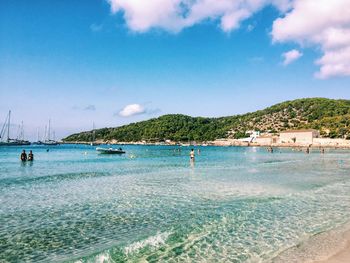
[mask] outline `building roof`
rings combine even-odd
[[[312,129],[301,129],[299,130],[292,130],[282,131],[279,133],[297,133],[312,132],[318,132],[318,130]]]

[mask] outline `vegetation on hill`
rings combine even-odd
[[[350,139],[350,100],[337,100],[321,98],[306,98],[283,102],[259,111],[245,114],[225,117],[215,118],[192,117],[180,114],[166,115],[160,117],[115,128],[105,128],[96,130],[96,139],[101,139],[107,141],[113,139],[122,142],[149,141],[160,141],[164,140],[181,141],[185,142],[190,141],[209,141],[221,138],[243,138],[248,130],[257,130],[263,132],[276,133],[284,130],[291,129],[312,128],[320,130],[322,136],[334,138],[346,138]],[[92,131],[88,131],[71,135],[63,140],[67,142],[82,141],[91,141],[92,135]]]

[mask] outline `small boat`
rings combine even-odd
[[[124,151],[120,148],[119,149],[109,148],[105,148],[97,147],[96,150],[97,151],[102,154],[123,154],[126,152]]]

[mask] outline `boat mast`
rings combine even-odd
[[[45,124],[45,130],[44,137],[44,141],[48,140],[47,139],[47,127]]]
[[[24,140],[24,125],[22,120],[21,125],[21,131],[20,136],[21,134],[20,139],[20,140]]]
[[[50,128],[51,123],[50,125],[51,121],[49,118],[48,132],[48,141],[50,141],[50,131],[51,133]]]
[[[11,114],[11,110],[9,110],[8,122],[8,126],[7,129],[8,127],[7,138],[7,142],[11,141],[10,140],[10,122]]]

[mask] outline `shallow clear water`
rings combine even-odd
[[[122,262],[126,261],[173,262],[211,262],[215,261],[238,262],[268,262],[284,250],[296,245],[314,235],[339,226],[350,220],[350,151],[330,150],[323,155],[316,151],[309,155],[287,149],[278,149],[272,155],[263,148],[215,147],[202,147],[194,165],[189,163],[189,148],[183,146],[181,152],[174,150],[178,147],[158,146],[125,146],[126,155],[98,155],[92,146],[64,145],[50,148],[48,153],[44,147],[34,146],[35,162],[23,164],[18,160],[21,148],[0,146],[0,262]]]

